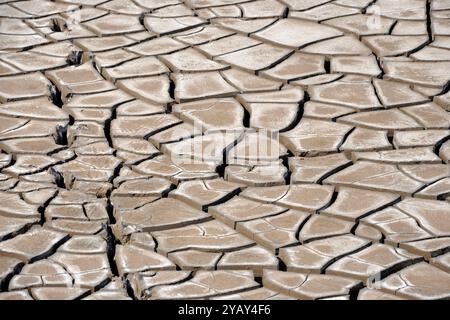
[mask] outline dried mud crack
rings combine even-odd
[[[450,2],[446,0],[184,0],[44,0],[8,1],[0,1],[0,242],[0,299],[307,299],[369,300],[386,299],[450,299],[450,20]]]

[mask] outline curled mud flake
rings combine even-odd
[[[89,300],[170,299],[324,299],[328,300],[449,299],[450,203],[450,54],[449,3],[445,0],[184,0],[95,0],[73,1],[30,0],[26,1],[0,1],[0,264],[0,300],[84,299]]]

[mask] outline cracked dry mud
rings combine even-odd
[[[446,0],[108,0],[0,0],[0,299],[450,299],[450,1]]]

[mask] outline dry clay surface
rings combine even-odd
[[[0,1],[0,299],[450,299],[450,0],[127,0]]]

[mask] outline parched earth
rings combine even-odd
[[[450,0],[112,0],[0,1],[0,299],[450,299]]]

